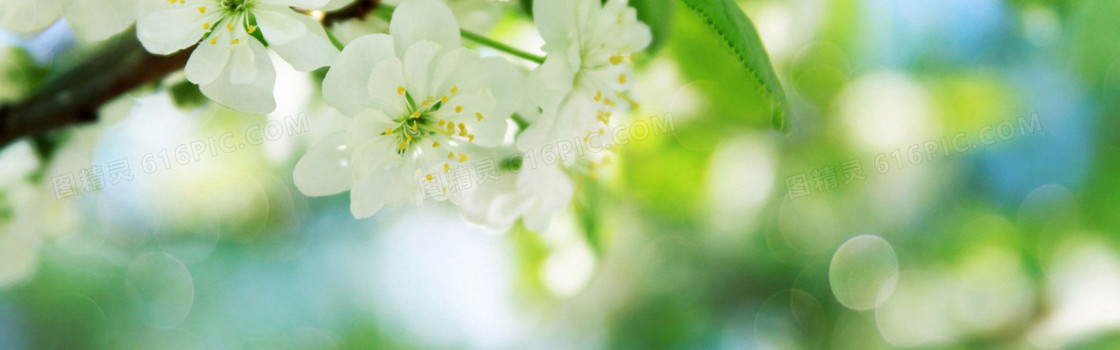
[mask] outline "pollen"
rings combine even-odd
[[[231,31],[233,31],[235,28],[233,23],[232,22],[228,22],[230,23],[227,23],[227,29]]]
[[[256,31],[257,27],[258,26],[249,26],[248,28],[248,32],[249,34],[253,34]]]
[[[453,85],[450,90],[451,94],[455,94],[457,93],[459,89],[458,87]]]
[[[478,121],[482,121],[484,118],[482,114],[480,113],[476,113],[476,117]]]
[[[406,149],[407,147],[407,143],[405,142],[401,142],[398,146],[399,149],[402,150]]]
[[[454,154],[453,152],[449,152],[448,157],[449,159],[453,159],[454,158]]]
[[[239,39],[233,39],[231,42],[231,44],[235,45],[239,44]]]
[[[412,117],[413,119],[417,119],[420,118],[420,114],[422,114],[418,111],[414,111],[416,112],[413,112]]]
[[[594,101],[599,102],[602,98],[602,92],[600,91],[598,91],[596,97],[595,95]]]
[[[623,73],[619,75],[619,83],[624,84],[626,83],[626,75],[627,74]]]
[[[463,106],[457,106],[455,109],[456,113],[461,113],[463,109]]]
[[[468,134],[470,135],[467,135],[468,139],[469,142],[473,142],[473,141],[475,137],[476,136],[472,134]]]
[[[609,58],[609,59],[612,64],[615,65],[621,64],[623,61],[624,60],[622,56],[618,55],[614,55]]]
[[[412,139],[412,136],[406,133],[405,135],[406,137],[406,143],[411,143]]]
[[[442,96],[441,98],[441,102],[443,103],[447,103],[449,101],[449,97],[447,96]]]
[[[210,30],[211,26],[211,24],[210,22],[206,22],[205,24],[204,22],[203,29],[206,30]]]
[[[403,86],[399,86],[397,90],[398,95],[404,95],[406,91],[406,90]]]
[[[429,174],[425,176],[427,181],[431,181],[433,180],[433,176]]]
[[[460,154],[459,158],[459,162],[465,162],[467,160],[468,156],[465,154]]]
[[[387,135],[391,135],[393,134],[393,130],[390,128],[386,128],[385,133]]]
[[[440,142],[437,141],[433,142],[433,143],[431,147],[436,148],[438,148],[440,144],[438,143]]]
[[[211,37],[209,41],[212,44],[216,45],[217,43],[217,38],[215,37]]]
[[[442,120],[441,119],[438,123],[439,126],[442,127],[445,125],[446,121]]]
[[[446,163],[444,165],[444,170],[445,172],[449,171],[449,165],[450,164]]]
[[[204,6],[202,6],[198,8],[199,13],[204,15],[207,8]]]

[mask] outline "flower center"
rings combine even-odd
[[[466,123],[451,121],[439,118],[436,113],[448,109],[453,109],[454,114],[462,114],[465,106],[452,104],[451,97],[459,93],[459,87],[453,86],[448,90],[449,94],[437,97],[431,96],[418,102],[407,89],[402,86],[397,88],[397,93],[406,100],[407,113],[394,119],[395,126],[386,129],[381,135],[394,137],[397,147],[396,152],[403,157],[411,147],[418,149],[428,145],[433,153],[442,146],[440,141],[451,142],[473,142],[476,136],[470,132]],[[468,155],[461,152],[457,154],[449,150],[448,157],[448,162],[464,162],[468,159]],[[475,113],[475,117],[480,123],[484,118],[482,113]],[[450,164],[444,163],[444,171],[449,170]]]
[[[247,12],[255,5],[256,1],[254,0],[222,0],[219,5],[223,10],[230,14],[238,14],[242,13]]]

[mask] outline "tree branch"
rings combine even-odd
[[[0,107],[0,148],[22,137],[39,134],[66,126],[96,121],[98,112],[101,106],[134,89],[160,80],[169,74],[183,69],[194,48],[188,48],[167,56],[154,55],[147,52],[138,41],[134,29],[120,35],[119,40],[103,48],[89,60],[46,83],[32,95],[21,102]],[[328,25],[348,19],[361,18],[371,12],[378,2],[377,0],[357,0],[351,5],[324,15],[321,20]]]

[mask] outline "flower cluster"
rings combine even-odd
[[[502,230],[520,219],[531,229],[544,230],[555,213],[567,207],[575,191],[570,175],[594,168],[602,159],[569,157],[560,162],[526,165],[523,158],[555,143],[601,136],[613,117],[633,107],[627,92],[634,82],[631,61],[652,41],[649,28],[637,20],[636,11],[623,0],[570,0],[536,1],[532,9],[547,55],[534,70],[525,70],[500,57],[485,57],[462,45],[461,25],[451,7],[440,0],[402,0],[392,13],[387,33],[367,34],[337,46],[314,15],[340,8],[353,0],[78,0],[71,7],[59,0],[6,0],[0,3],[0,25],[24,31],[40,30],[61,16],[72,23],[75,32],[97,39],[119,33],[135,21],[137,37],[147,51],[161,56],[191,49],[184,76],[213,101],[243,112],[266,113],[276,109],[274,55],[303,72],[330,66],[322,85],[323,100],[353,120],[347,129],[330,135],[307,152],[294,169],[294,182],[304,194],[315,196],[349,192],[354,217],[369,217],[385,207],[417,203],[429,197],[459,205],[468,220]],[[501,161],[485,182],[464,191],[439,184],[436,178],[476,166],[479,159]]]
[[[324,99],[342,112],[354,118],[350,129],[329,136],[305,155],[297,165],[293,176],[299,189],[307,195],[328,195],[349,190],[353,215],[366,218],[386,206],[415,204],[428,197],[423,188],[436,188],[435,198],[457,204],[467,220],[501,231],[521,218],[528,229],[545,230],[555,213],[567,207],[575,189],[568,175],[583,159],[569,158],[562,162],[504,167],[486,182],[465,191],[449,192],[447,186],[425,186],[441,173],[447,174],[471,165],[470,159],[514,159],[533,153],[550,144],[574,138],[586,140],[594,134],[601,134],[612,116],[630,108],[626,94],[633,82],[630,62],[650,41],[650,31],[624,1],[612,0],[603,4],[594,0],[537,1],[533,11],[546,45],[547,59],[532,72],[523,72],[499,57],[479,58],[478,54],[462,47],[458,23],[450,8],[436,0],[405,0],[392,15],[388,34],[372,34],[351,42],[334,61],[323,83]],[[510,130],[515,115],[530,123],[525,130]]]

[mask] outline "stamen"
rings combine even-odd
[[[425,176],[427,181],[431,181],[433,180],[433,176],[429,174]]]
[[[391,135],[393,134],[393,130],[390,128],[386,128],[385,133],[387,135]]]
[[[625,73],[621,73],[619,77],[619,83],[624,84],[626,83],[626,75]]]
[[[466,161],[468,157],[467,154],[460,154],[459,161],[461,163]]]
[[[453,152],[449,152],[448,156],[446,156],[450,159],[453,159],[454,158],[454,154]]]
[[[203,6],[202,6],[198,8],[200,14],[205,14],[207,7]]]
[[[399,95],[404,95],[406,91],[406,90],[403,86],[399,86],[401,87],[398,87],[397,92]]]
[[[433,142],[432,147],[434,148],[438,148],[440,144],[438,143],[440,142],[437,141]]]
[[[461,113],[463,109],[463,106],[457,106],[455,109],[456,113]]]
[[[480,113],[476,113],[476,116],[478,121],[482,121],[484,118],[482,114]]]
[[[451,94],[456,94],[458,92],[459,88],[457,86],[453,85],[450,90]]]

